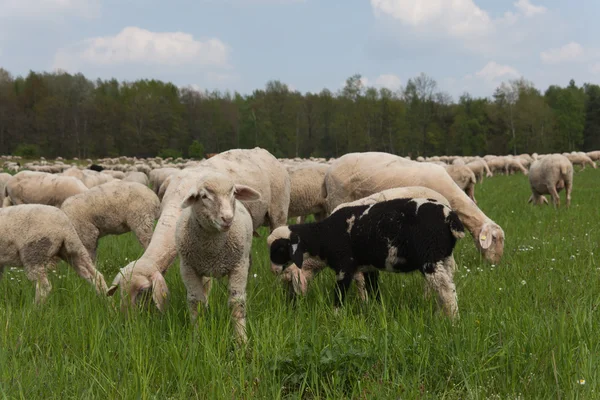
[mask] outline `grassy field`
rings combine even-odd
[[[328,270],[321,274],[295,309],[287,303],[281,286],[270,272],[264,236],[254,241],[254,263],[248,284],[248,311],[249,345],[241,351],[235,350],[226,297],[226,281],[218,283],[211,294],[211,310],[202,317],[196,329],[189,322],[185,293],[176,264],[166,274],[172,298],[164,316],[151,309],[129,316],[122,315],[94,293],[92,287],[63,263],[51,277],[53,288],[45,307],[33,306],[34,287],[19,269],[7,269],[0,285],[0,398],[11,398],[238,399],[318,398],[395,399],[600,399],[600,265],[598,261],[600,237],[600,171],[587,169],[575,176],[572,209],[528,206],[529,186],[524,175],[492,177],[475,188],[480,207],[504,228],[507,237],[504,257],[500,265],[492,266],[483,262],[469,236],[459,242],[455,254],[459,269],[456,278],[461,319],[454,325],[436,313],[435,301],[423,299],[423,280],[418,274],[404,275],[381,274],[383,304],[361,304],[353,288],[345,308],[336,315],[332,309],[333,274]],[[109,283],[121,266],[141,255],[142,249],[131,234],[102,239],[98,265]]]

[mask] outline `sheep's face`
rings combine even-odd
[[[272,270],[279,269],[281,270],[286,268],[292,262],[299,268],[301,268],[303,263],[303,251],[299,236],[294,233],[290,233],[289,238],[278,238],[273,241],[270,247],[270,257],[272,265]]]
[[[236,209],[236,200],[247,201],[255,201],[260,199],[260,194],[253,189],[244,185],[235,184],[231,180],[221,176],[215,176],[202,180],[196,187],[192,189],[182,204],[182,208],[188,207],[192,207],[194,215],[200,224],[204,229],[225,232],[229,230],[232,226]]]
[[[490,221],[484,224],[478,236],[477,244],[483,251],[483,253],[487,261],[493,264],[497,264],[500,260],[503,254],[505,236],[501,227],[495,223]]]

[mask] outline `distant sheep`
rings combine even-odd
[[[6,183],[5,190],[5,198],[3,203],[3,207],[22,204],[42,204],[60,207],[65,200],[69,197],[84,192],[88,189],[78,178],[50,174],[43,172],[23,171],[16,174]]]
[[[564,188],[566,192],[566,203],[569,208],[571,201],[571,195],[573,179],[573,166],[568,158],[559,154],[553,154],[534,161],[530,167],[529,176],[529,180],[532,193],[528,201],[534,204],[539,204],[548,203],[546,198],[542,195],[550,193],[555,207],[560,206],[560,198],[558,193]]]
[[[453,278],[455,263],[452,255],[457,239],[464,237],[464,228],[457,214],[448,207],[433,199],[417,198],[401,198],[368,205],[351,206],[340,208],[322,221],[318,222],[277,228],[268,238],[271,262],[282,267],[291,262],[301,268],[305,255],[317,257],[325,262],[337,273],[337,287],[334,306],[340,306],[356,272],[364,272],[367,291],[378,297],[378,271],[399,272],[420,271],[437,292],[439,304],[447,315],[454,317],[458,314],[457,296]]]

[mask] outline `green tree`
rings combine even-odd
[[[195,159],[202,159],[204,156],[204,147],[199,141],[195,140],[194,140],[188,149],[188,157]]]

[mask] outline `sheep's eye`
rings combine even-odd
[[[202,194],[201,197],[201,199],[208,199],[208,196],[206,194]]]

